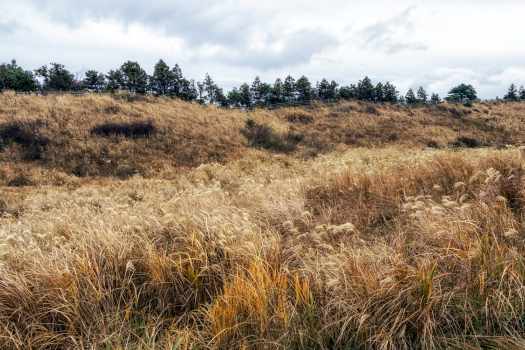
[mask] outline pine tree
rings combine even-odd
[[[250,90],[253,102],[256,106],[258,106],[262,104],[261,84],[262,84],[260,78],[257,76],[252,83]]]
[[[267,83],[261,83],[259,87],[260,104],[263,105],[268,106],[271,104],[272,94],[272,85],[271,85]]]
[[[194,80],[188,80],[184,78],[183,79],[179,81],[180,86],[178,88],[178,92],[176,96],[186,101],[193,101],[198,99],[199,95],[199,93]]]
[[[270,103],[273,104],[279,104],[284,102],[284,86],[282,80],[279,78],[277,78],[272,88]]]
[[[296,97],[296,83],[294,78],[288,75],[285,79],[283,87],[283,96],[285,100],[286,103],[292,103],[295,101]]]
[[[249,85],[245,83],[241,85],[239,89],[240,95],[240,101],[243,106],[249,108],[253,105],[252,100],[251,90]]]
[[[105,87],[106,80],[104,74],[100,73],[95,70],[89,70],[85,73],[85,77],[82,82],[82,86],[87,89],[98,92],[102,91]]]
[[[328,93],[329,100],[338,98],[337,97],[338,91],[338,83],[334,80],[333,79],[330,83],[329,94]]]
[[[0,92],[4,89],[19,91],[23,91],[27,92],[36,90],[38,86],[37,82],[34,77],[33,73],[29,71],[25,71],[19,66],[17,64],[15,60],[12,60],[11,63],[5,64],[0,64]]]
[[[357,89],[357,97],[359,100],[368,101],[372,101],[374,100],[375,88],[372,83],[370,79],[371,78],[365,77],[364,79],[358,82]]]
[[[148,83],[148,76],[144,69],[140,68],[142,67],[137,62],[127,61],[121,66],[120,70],[122,73],[123,86],[130,92],[135,93],[140,93],[142,94],[146,92]]]
[[[184,78],[182,71],[179,65],[175,64],[171,71],[172,80],[172,84],[170,87],[169,94],[177,97],[182,98],[185,94],[184,88],[188,86],[189,81]]]
[[[414,93],[413,89],[409,89],[406,94],[405,96],[405,100],[406,104],[411,105],[417,104],[418,100],[416,97],[415,93]]]
[[[376,86],[374,90],[374,101],[377,102],[384,102],[385,100],[385,91],[384,86],[380,81]]]
[[[157,95],[168,95],[174,88],[174,73],[171,71],[169,66],[161,59],[156,64],[154,68],[154,72],[151,78],[150,82],[151,90]]]
[[[389,82],[388,82],[384,85],[383,89],[384,93],[384,100],[385,102],[396,103],[398,102],[398,95],[399,93],[394,85]]]
[[[43,66],[35,71],[36,75],[42,77],[44,80],[43,88],[46,90],[57,91],[71,91],[75,84],[75,80],[73,75],[66,69],[64,65],[56,63],[51,63],[49,69],[47,66]]]
[[[506,95],[504,96],[504,100],[509,101],[517,101],[519,98],[518,91],[515,85],[516,84],[511,84]]]
[[[312,98],[312,89],[311,84],[307,77],[303,76],[297,80],[296,85],[295,83],[298,97],[298,101],[304,103],[310,102]]]
[[[339,89],[338,93],[338,97],[345,100],[348,100],[356,98],[356,89],[355,85],[352,85],[348,86],[343,86]]]
[[[519,90],[519,94],[520,100],[525,100],[525,87],[522,85]]]
[[[318,82],[317,90],[317,94],[320,100],[326,100],[330,98],[330,84],[327,79],[322,79],[322,80],[319,84]]]
[[[210,104],[213,104],[217,102],[217,96],[216,91],[217,87],[215,83],[211,77],[208,73],[206,73],[205,78],[203,82],[203,90],[205,93],[204,101]]]
[[[428,100],[428,96],[426,91],[425,90],[422,86],[420,86],[417,92],[417,98],[418,102],[422,104],[426,104]]]
[[[459,103],[470,104],[477,100],[477,93],[475,89],[472,85],[461,84],[451,89],[446,99],[446,100],[450,102]]]
[[[442,102],[441,101],[441,100],[438,94],[434,93],[431,96],[430,102],[432,105],[436,105]]]
[[[228,92],[227,96],[228,104],[233,107],[239,107],[242,105],[241,96],[241,95],[238,89],[236,88],[234,88]]]
[[[110,70],[106,76],[107,82],[106,86],[106,90],[107,90],[111,92],[115,92],[115,91],[123,88],[123,79],[122,72],[119,70]]]

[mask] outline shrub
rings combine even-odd
[[[298,143],[303,140],[303,135],[296,132],[289,132],[285,135],[281,135],[277,133],[269,126],[258,123],[250,119],[248,119],[244,128],[241,129],[241,133],[248,139],[250,146],[280,152],[290,152],[295,150]]]
[[[461,148],[476,148],[484,146],[484,143],[474,138],[462,136],[460,136],[453,142],[451,144],[452,147]]]
[[[293,112],[289,114],[288,113],[287,118],[288,122],[292,123],[309,124],[313,122],[314,120],[313,116],[307,113],[301,112]]]
[[[6,123],[0,125],[0,151],[11,144],[17,144],[22,146],[25,148],[24,157],[27,160],[36,160],[41,159],[46,148],[49,143],[49,139],[41,134],[41,127],[43,126],[43,122],[39,121],[32,121],[26,122],[19,121]]]
[[[433,140],[428,140],[426,143],[426,144],[428,148],[432,148],[439,149],[440,147],[439,143],[437,141]]]
[[[31,186],[33,183],[30,178],[25,175],[21,174],[22,175],[18,175],[9,181],[7,184],[10,187],[22,187]]]
[[[122,123],[118,123],[110,122],[99,125],[95,127],[91,130],[91,134],[99,136],[106,137],[121,136],[129,138],[145,138],[149,137],[157,131],[154,125],[151,121],[140,121],[142,122]]]
[[[118,178],[123,179],[127,179],[139,173],[139,171],[134,167],[129,165],[123,164],[117,167],[115,171],[115,174]]]

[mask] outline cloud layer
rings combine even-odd
[[[178,62],[189,76],[199,79],[207,72],[228,88],[259,75],[265,80],[274,80],[277,76],[307,74],[313,81],[325,77],[347,83],[353,82],[366,74],[376,79],[393,81],[403,90],[422,84],[430,90],[443,94],[455,83],[463,81],[477,85],[483,98],[502,95],[510,82],[525,83],[525,48],[522,44],[520,18],[525,11],[525,3],[520,0],[505,0],[497,2],[485,0],[442,1],[416,0],[379,0],[357,1],[328,0],[323,3],[311,0],[269,0],[262,2],[236,0],[212,1],[153,0],[149,2],[129,0],[71,2],[67,0],[0,0],[0,62],[16,58],[21,64],[33,68],[50,61],[62,62],[79,74],[90,68],[106,70],[116,67],[125,59],[137,60],[150,70],[157,59],[163,57],[172,64]]]

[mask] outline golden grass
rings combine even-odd
[[[190,132],[221,141],[222,136],[237,141],[236,151],[220,162],[204,161],[182,171],[176,162],[161,169],[150,169],[150,165],[171,158],[170,152],[145,154],[141,161],[148,170],[147,176],[135,176],[124,181],[112,177],[78,178],[59,166],[13,160],[13,149],[2,152],[4,172],[21,167],[39,186],[0,189],[0,349],[354,349],[522,349],[525,345],[525,263],[524,214],[525,202],[522,154],[520,149],[423,150],[417,138],[382,147],[346,148],[342,142],[314,158],[305,157],[305,147],[290,155],[250,149],[240,135],[246,117],[243,113],[210,109],[169,100],[122,103],[105,96],[48,98],[1,96],[12,101],[2,105],[2,114],[17,119],[32,108],[40,119],[47,108],[79,111],[86,107],[84,99],[92,99],[94,105],[116,103],[131,121],[130,111],[152,111],[153,118],[169,115],[166,110],[186,110],[187,116],[164,121],[153,119],[175,136],[174,125],[181,125],[207,111],[219,115],[232,130],[213,133],[208,124],[220,123],[210,116],[202,129]],[[313,123],[289,123],[286,110],[253,112],[254,118],[280,132],[298,127],[320,132],[327,144],[339,137],[326,133],[321,127],[336,110],[349,111],[345,123],[366,123],[357,103],[328,108],[318,107]],[[415,132],[428,118],[420,108],[403,117],[404,111],[385,106],[373,118],[385,118],[391,112],[398,118],[413,118],[420,126],[396,126],[404,133]],[[509,120],[522,108],[519,104],[475,106],[510,113]],[[475,128],[471,136],[497,139],[497,132]],[[80,134],[90,128],[81,124],[67,127]],[[103,112],[93,114],[92,126],[104,120]],[[517,139],[521,126],[516,125],[511,133]],[[143,140],[127,140],[138,148]],[[447,143],[455,139],[438,133]],[[47,179],[54,173],[62,182]],[[118,143],[118,153],[126,150]]]

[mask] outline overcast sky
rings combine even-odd
[[[422,85],[430,91],[444,95],[452,85],[461,82],[472,83],[478,90],[481,97],[502,96],[510,83],[525,84],[525,39],[523,25],[525,0],[323,0],[221,0],[153,0],[147,1],[125,0],[0,0],[0,63],[15,58],[24,68],[33,69],[50,62],[64,63],[73,73],[81,74],[89,68],[104,71],[118,67],[125,60],[138,60],[150,73],[155,62],[162,57],[169,64],[179,63],[187,77],[201,80],[207,71],[223,87],[229,88],[259,75],[262,80],[273,82],[277,77],[306,75],[314,82],[325,77],[348,85],[368,74],[373,80],[393,81],[404,94],[406,89]]]

